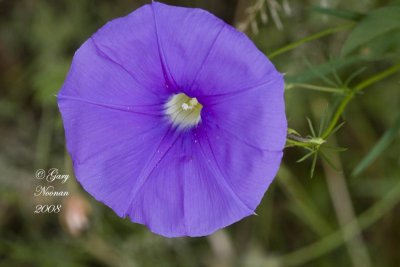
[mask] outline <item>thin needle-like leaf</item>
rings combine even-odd
[[[315,150],[312,150],[312,151],[308,153],[304,156],[295,162],[300,163],[302,162],[315,153]]]
[[[328,149],[338,152],[343,152],[348,150],[348,148],[340,147],[331,146],[327,145],[322,146],[327,149]]]
[[[311,168],[310,177],[312,178],[314,174],[315,169],[318,155],[318,153],[317,151],[314,155]]]
[[[311,132],[313,137],[316,137],[316,134],[313,126],[311,121],[307,116],[307,121]]]
[[[345,87],[349,87],[348,86],[351,82],[352,81],[359,75],[367,69],[368,68],[364,66],[364,67],[361,68],[354,72],[350,75],[349,76],[346,80],[344,84]]]
[[[307,58],[304,59],[307,66],[310,70],[312,72],[317,76],[327,83],[328,84],[334,87],[337,87],[337,85],[331,80],[326,76],[324,75],[320,72],[309,62]]]
[[[345,123],[344,121],[338,125],[333,129],[329,135],[332,135],[336,133]]]
[[[333,63],[332,56],[329,61],[330,66],[334,77],[337,83],[337,86],[338,84],[341,88],[343,85],[343,83],[338,74],[337,69],[333,66],[332,61]]]
[[[320,123],[318,131],[318,136],[322,136],[321,135],[325,127],[326,120],[328,112],[327,114],[327,108],[326,108],[323,113],[321,117]]]

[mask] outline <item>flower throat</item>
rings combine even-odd
[[[173,124],[181,128],[187,128],[196,126],[201,120],[201,111],[203,107],[201,103],[198,102],[197,98],[191,98],[187,96],[187,95],[183,93],[179,93],[172,96],[169,100],[165,105],[165,112]]]

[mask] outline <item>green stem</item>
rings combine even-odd
[[[299,135],[288,132],[286,140],[288,142],[286,143],[292,146],[297,146],[307,148],[314,148],[315,146],[319,146],[326,142],[322,139],[318,137],[303,137]]]
[[[287,137],[286,141],[288,145],[292,146],[305,147],[310,147],[310,144],[309,143],[305,143],[298,141],[290,139],[290,137]]]
[[[339,119],[344,111],[347,105],[355,95],[354,91],[350,92],[352,93],[347,94],[343,101],[342,101],[334,114],[332,119],[328,127],[323,133],[321,137],[324,139],[326,139],[330,134],[336,126]]]
[[[360,83],[356,86],[354,88],[355,91],[358,92],[375,83],[395,73],[400,70],[400,63],[398,63],[390,68],[376,75],[375,75],[369,79],[366,80]]]
[[[292,50],[297,47],[303,44],[311,41],[316,40],[325,36],[333,34],[338,32],[343,31],[348,29],[354,25],[354,23],[349,23],[351,24],[347,24],[332,28],[322,31],[312,35],[306,37],[294,42],[287,45],[274,51],[267,55],[269,59],[271,59],[288,51]]]
[[[360,83],[354,87],[354,90],[347,94],[339,106],[334,114],[332,119],[329,125],[323,133],[321,137],[325,139],[329,136],[336,126],[339,120],[348,104],[352,99],[355,95],[357,93],[361,91],[367,87],[393,74],[400,70],[400,63],[399,63],[380,73],[375,75],[368,79]]]
[[[302,83],[292,83],[294,84],[289,84],[284,88],[287,90],[289,90],[293,88],[294,87],[298,87],[302,88],[307,89],[324,92],[333,93],[343,94],[346,90],[349,90],[346,88],[338,88],[322,86],[315,85]]]

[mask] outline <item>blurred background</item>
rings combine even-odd
[[[249,217],[208,237],[167,239],[150,233],[145,227],[120,218],[85,192],[75,180],[69,157],[65,150],[64,132],[55,97],[67,73],[74,51],[95,31],[110,19],[124,15],[151,1],[127,0],[0,0],[0,266],[194,266],[247,266],[251,267],[316,266],[393,267],[400,266],[400,106],[400,76],[398,72],[370,85],[350,102],[343,115],[344,125],[334,134],[329,137],[323,157],[309,157],[297,164],[309,151],[299,147],[287,147],[281,170],[257,210],[258,216]],[[304,137],[312,135],[311,124],[316,129],[343,100],[343,95],[322,88],[352,88],[400,62],[400,13],[397,1],[373,0],[181,0],[161,2],[205,9],[245,32],[285,75],[288,125]],[[71,175],[66,183],[53,183],[57,190],[70,192],[68,197],[34,197],[35,188],[47,182],[35,178],[37,170],[57,168],[60,174]],[[61,213],[35,212],[37,205],[62,205]],[[301,39],[295,48],[282,54],[278,49]]]

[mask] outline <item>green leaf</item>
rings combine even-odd
[[[366,15],[358,12],[347,10],[338,9],[321,7],[322,6],[313,6],[311,10],[315,12],[340,18],[348,20],[356,21],[360,21],[363,17]]]
[[[356,176],[360,174],[376,160],[385,150],[395,138],[397,134],[400,129],[400,115],[399,115],[396,120],[394,124],[380,139],[376,144],[355,168],[353,172],[352,173],[353,176]]]
[[[386,33],[379,37],[374,39],[366,44],[363,50],[363,56],[372,59],[382,59],[384,55],[388,57],[393,60],[398,61],[400,49],[400,27],[396,29]],[[399,16],[400,18],[400,13]]]
[[[396,4],[380,8],[368,14],[354,29],[350,34],[342,48],[342,55],[344,56],[349,54],[361,46],[374,39],[381,37],[385,34],[389,32],[400,28],[400,5]]]
[[[321,77],[322,76],[326,77],[332,73],[332,66],[337,70],[342,69],[358,62],[366,60],[366,59],[360,56],[353,56],[355,57],[342,58],[338,58],[330,61],[332,62],[323,63],[319,65],[312,65],[312,67],[300,73],[292,75],[285,75],[285,82],[290,83],[306,83]],[[309,67],[311,64],[306,63]],[[328,84],[332,84],[331,80]],[[325,79],[320,79],[323,80]]]

